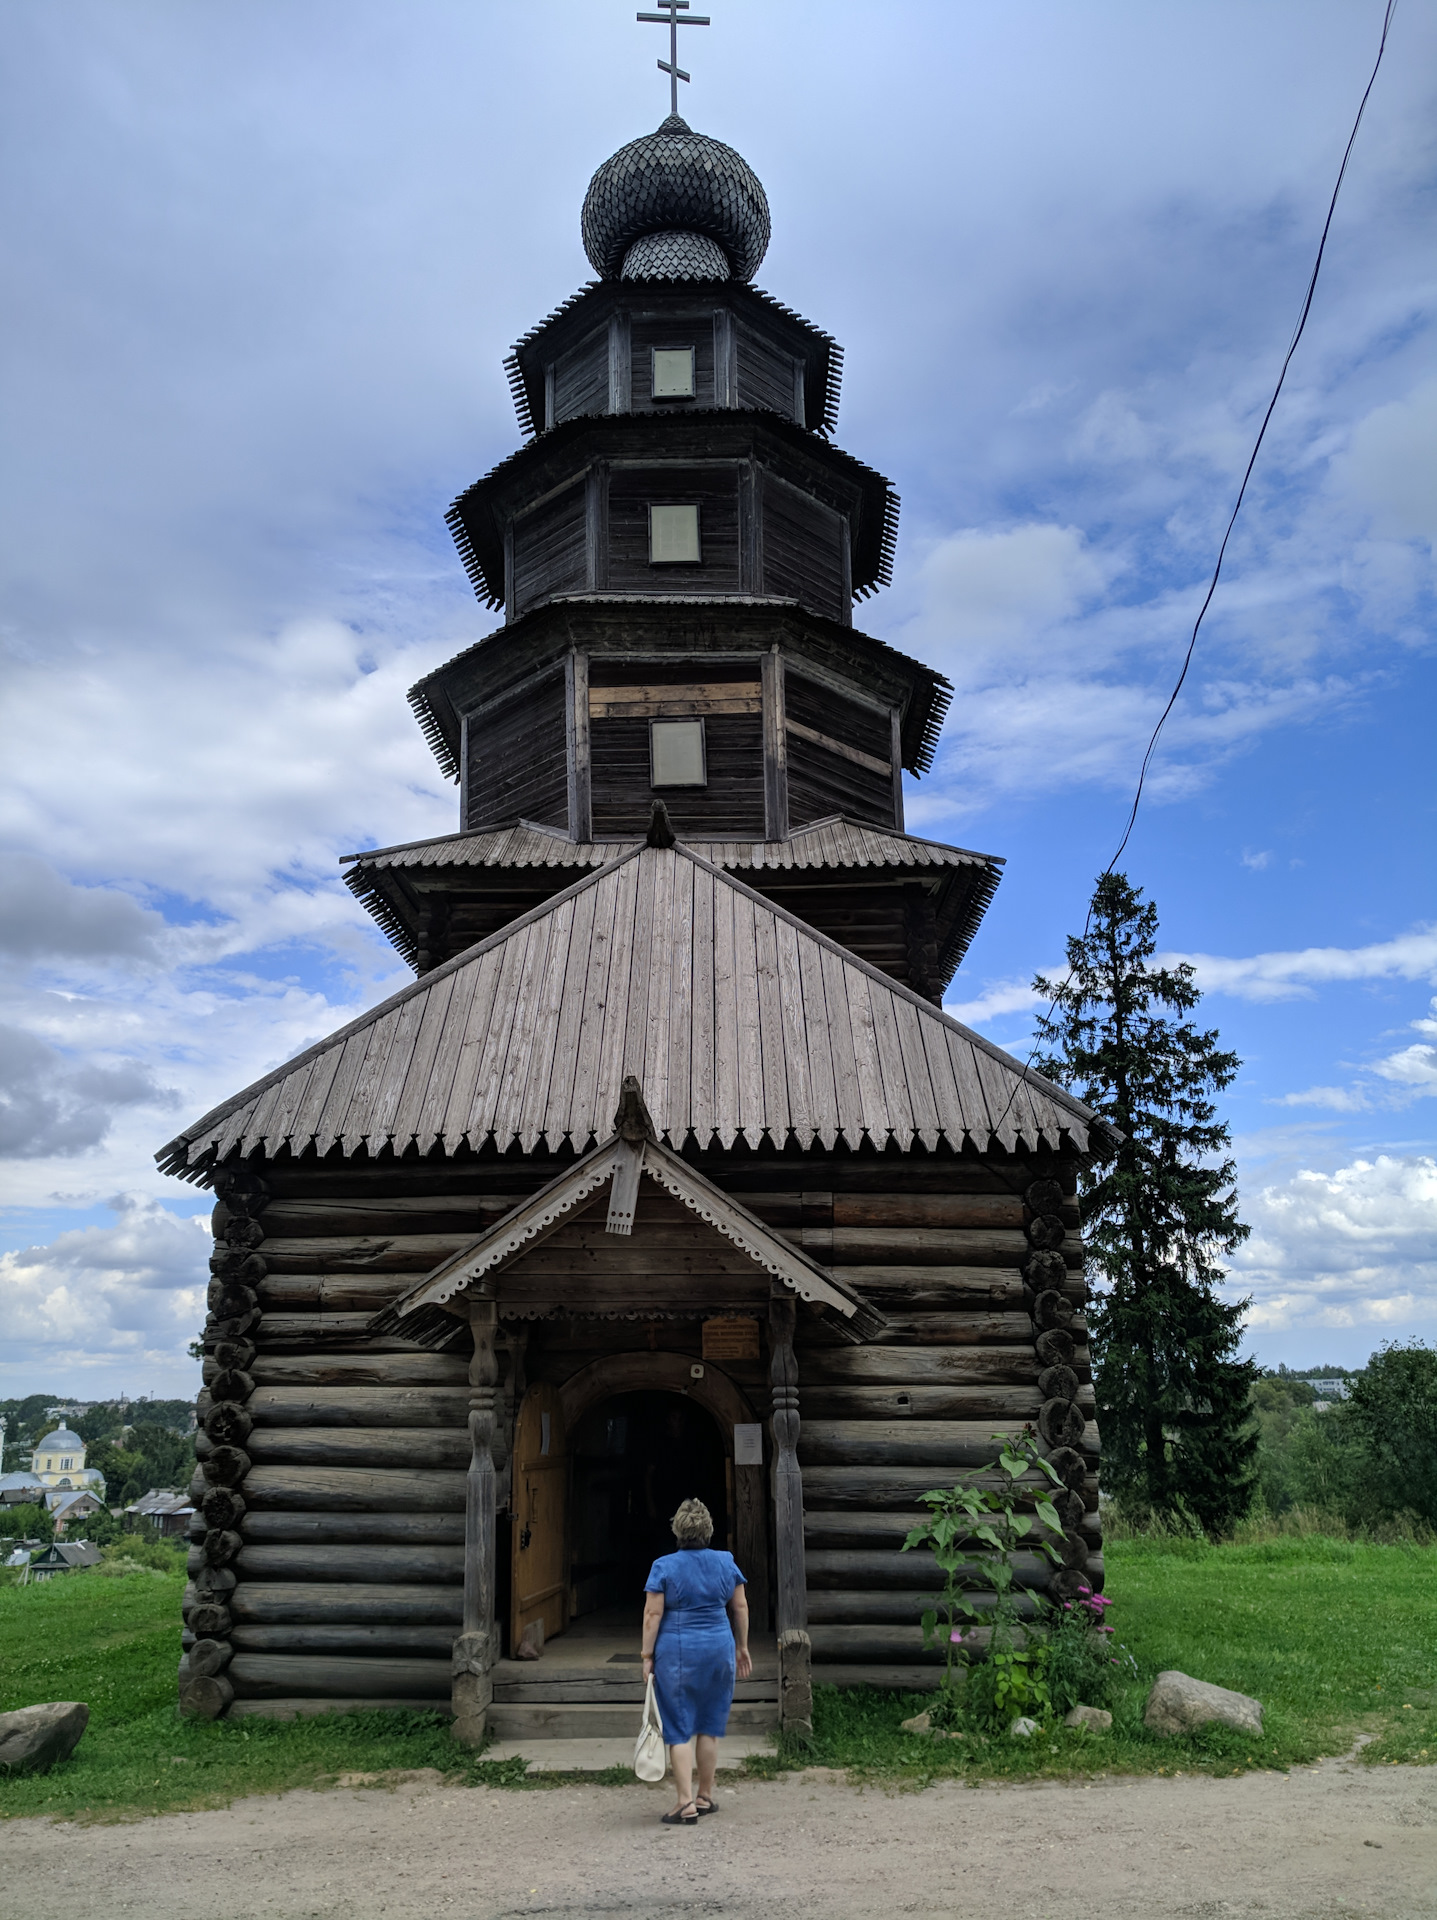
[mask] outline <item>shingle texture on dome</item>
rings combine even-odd
[[[692,131],[678,115],[670,115],[656,131],[621,148],[595,172],[586,195],[581,220],[582,239],[590,261],[605,278],[619,277],[632,244],[650,234],[698,234],[718,243],[735,278],[749,280],[765,255],[770,235],[770,214],[763,187],[747,163],[729,146]]]
[[[644,235],[626,250],[621,277],[627,280],[683,280],[722,281],[730,278],[727,256],[717,242],[706,235],[692,232],[664,232]]]

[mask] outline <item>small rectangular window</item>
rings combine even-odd
[[[706,762],[703,718],[655,720],[650,722],[651,750],[651,785],[655,788],[706,786]]]
[[[699,508],[697,504],[652,504],[649,509],[650,531],[650,564],[698,564],[701,558],[700,547]]]
[[[652,349],[652,396],[654,400],[686,399],[695,397],[695,356],[693,347]]]

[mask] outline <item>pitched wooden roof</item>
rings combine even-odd
[[[734,870],[774,870],[954,867],[998,868],[1003,864],[1001,857],[953,847],[891,829],[855,822],[837,814],[793,829],[783,841],[686,839],[684,843],[693,853],[719,867]],[[621,841],[574,842],[560,829],[523,821],[518,825],[486,831],[458,833],[344,856],[344,862],[360,869],[472,867],[495,868],[555,867],[580,869],[599,866],[644,844],[641,834]]]
[[[584,1149],[607,1135],[623,1078],[639,1078],[659,1137],[672,1146],[772,1142],[927,1145],[1027,1148],[1066,1141],[1085,1152],[1094,1116],[1083,1104],[681,844],[669,849],[645,846],[612,860],[220,1106],[177,1136],[157,1157],[163,1170],[199,1180],[231,1154],[457,1149],[461,1144]]]

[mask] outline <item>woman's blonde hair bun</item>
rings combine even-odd
[[[691,1498],[681,1504],[671,1521],[673,1535],[680,1546],[695,1545],[707,1545],[712,1538],[714,1529],[712,1516],[706,1505],[699,1499]]]

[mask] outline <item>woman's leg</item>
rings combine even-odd
[[[671,1764],[677,1796],[677,1807],[681,1808],[687,1805],[693,1797],[692,1782],[694,1759],[694,1740],[681,1744],[675,1744],[670,1747]]]
[[[715,1736],[699,1734],[696,1739],[697,1773],[698,1777],[697,1792],[699,1798],[712,1803],[714,1799],[716,1770],[718,1754],[718,1741]]]

